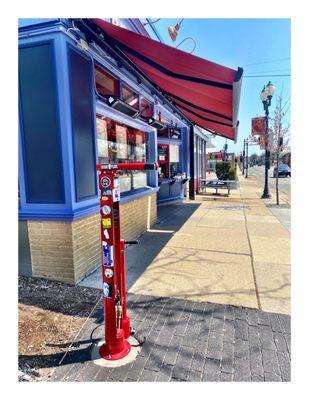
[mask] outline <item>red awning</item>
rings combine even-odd
[[[242,76],[242,69],[234,70],[190,54],[148,38],[126,29],[114,25],[100,19],[92,20],[104,33],[107,40],[122,52],[156,85],[160,88],[169,99],[192,123],[224,137],[236,141],[238,121],[237,122]]]

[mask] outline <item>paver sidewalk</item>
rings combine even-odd
[[[91,331],[95,328],[102,315],[102,308],[97,309],[63,361],[62,365],[57,367],[50,381],[124,381],[128,382],[199,381],[290,381],[290,316],[264,312],[252,309],[161,297],[147,296],[137,296],[129,293],[128,300],[129,312],[138,337],[146,340],[138,357],[133,363],[117,368],[104,368],[97,365],[90,359],[91,346],[89,338]],[[97,338],[101,338],[105,328],[99,327],[95,332]]]

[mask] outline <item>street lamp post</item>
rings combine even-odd
[[[243,162],[242,175],[243,175],[246,173],[244,172],[245,168],[245,138],[244,140],[244,145],[242,154],[243,156],[242,158]]]
[[[263,89],[260,95],[260,98],[262,102],[264,107],[266,123],[265,124],[265,141],[264,139],[265,147],[265,177],[264,190],[262,195],[261,198],[271,198],[271,195],[269,191],[268,180],[269,155],[268,144],[269,139],[268,135],[269,115],[269,108],[271,105],[271,100],[275,92],[275,87],[270,81]]]

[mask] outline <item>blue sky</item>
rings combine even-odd
[[[251,125],[251,118],[264,113],[262,104],[259,96],[264,84],[270,80],[276,85],[278,95],[283,89],[283,97],[288,100],[290,93],[290,77],[278,77],[270,75],[290,74],[290,19],[184,19],[176,42],[172,42],[167,31],[168,26],[176,24],[180,19],[160,19],[155,25],[165,43],[174,46],[190,35],[198,43],[193,54],[235,69],[239,66],[244,69],[244,76],[248,74],[265,75],[265,77],[253,78],[243,78],[239,116],[240,123],[237,143],[228,140],[228,151],[239,152],[242,148],[244,138],[249,137]],[[187,39],[179,48],[185,51],[191,51],[193,47],[193,42]],[[259,146],[250,146],[249,154],[255,152],[260,153]],[[218,150],[223,147],[225,140],[217,137]],[[150,27],[146,28],[153,37]],[[270,111],[274,109],[274,101]]]

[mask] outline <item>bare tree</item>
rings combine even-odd
[[[271,119],[272,145],[271,143],[272,150],[275,155],[276,161],[276,204],[279,205],[279,179],[278,181],[279,173],[279,162],[280,154],[283,150],[287,148],[290,138],[290,124],[286,118],[286,114],[289,109],[290,105],[290,99],[284,100],[281,92],[281,96],[276,96],[276,106],[273,114],[270,119]]]

